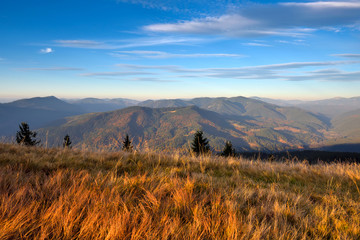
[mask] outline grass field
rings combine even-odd
[[[311,165],[289,161],[284,163],[234,158],[181,156],[175,153],[171,155],[148,153],[95,153],[72,150],[32,148],[4,144],[0,144],[0,239],[360,239],[360,166],[355,164],[321,164]]]

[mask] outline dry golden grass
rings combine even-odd
[[[198,157],[144,153],[91,153],[71,150],[31,148],[0,144],[0,239],[360,239],[360,165],[351,164],[309,165],[302,163],[275,163],[216,157]]]

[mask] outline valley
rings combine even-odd
[[[122,140],[126,134],[130,135],[136,149],[150,149],[158,151],[171,150],[187,151],[195,131],[203,130],[214,152],[221,152],[225,142],[230,140],[238,152],[255,151],[271,152],[308,149],[317,149],[333,145],[337,146],[343,144],[360,143],[360,110],[352,110],[332,118],[321,113],[308,111],[298,107],[290,106],[281,106],[252,98],[239,97],[227,98],[198,98],[187,100],[178,99],[166,100],[149,100],[141,102],[128,99],[85,99],[64,101],[53,97],[45,97],[20,100],[0,105],[0,117],[2,124],[0,130],[0,134],[9,141],[16,131],[20,122],[28,122],[39,134],[40,140],[48,146],[61,146],[64,135],[69,134],[76,148],[96,150],[108,150],[115,151],[121,148]],[[328,102],[335,105],[334,99]],[[348,101],[341,99],[340,103]]]

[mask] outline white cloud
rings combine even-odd
[[[330,61],[326,62],[293,62],[277,64],[264,65],[233,68],[185,68],[178,66],[165,65],[159,66],[136,65],[122,64],[116,65],[124,69],[131,69],[135,72],[141,73],[145,70],[155,71],[158,76],[160,77],[164,75],[173,79],[201,79],[206,78],[227,79],[257,79],[262,80],[271,79],[285,81],[354,81],[360,81],[360,72],[348,72],[336,69],[318,69],[311,71],[302,71],[301,68],[310,68],[336,66],[348,64],[358,64],[360,61]]]
[[[113,47],[103,42],[96,41],[90,40],[55,40],[56,46],[64,47],[79,48],[101,49],[112,49]]]
[[[149,51],[137,50],[134,50],[130,51],[118,51],[111,54],[114,56],[125,58],[132,57],[138,57],[154,59],[173,58],[200,58],[205,57],[203,58],[210,57],[244,57],[244,55],[237,54],[219,53],[190,53],[186,54],[176,53],[172,53],[160,51]]]
[[[333,1],[320,1],[316,2],[298,3],[289,3],[291,2],[284,3],[280,3],[281,5],[290,6],[297,6],[313,8],[319,9],[330,8],[360,8],[360,2],[346,1],[337,1],[339,2]]]
[[[94,77],[103,76],[111,77],[116,76],[125,76],[142,75],[155,75],[155,73],[149,72],[135,71],[131,72],[127,71],[129,72],[100,72],[88,73],[80,74],[80,76]]]
[[[166,11],[180,12],[188,14],[190,13],[199,15],[200,14],[204,14],[204,11],[209,12],[213,12],[224,11],[228,10],[232,8],[239,3],[239,0],[225,0],[227,1],[221,0],[117,0],[117,2],[127,3],[140,5],[145,8],[153,9],[157,9],[161,10]]]
[[[360,58],[360,54],[333,54],[332,56],[342,57],[349,58]]]
[[[151,38],[143,38],[120,40],[94,41],[95,40],[55,40],[53,45],[60,47],[76,48],[93,49],[118,49],[138,47],[142,47],[162,45],[182,45],[198,43],[205,40],[197,38],[179,37],[153,37]]]
[[[271,47],[271,45],[263,43],[258,43],[250,42],[248,43],[244,43],[241,45],[248,46],[263,47]]]
[[[302,45],[304,46],[309,45],[304,41],[306,40],[301,39],[297,39],[292,41],[284,40],[276,40],[277,43],[284,44],[298,45]]]
[[[44,48],[46,49],[42,49],[41,48],[40,53],[45,54],[51,53],[55,51],[51,48]]]
[[[338,30],[339,26],[356,28],[357,24],[360,20],[360,2],[323,2],[296,3],[262,4],[254,4],[244,5],[239,9],[237,13],[227,14],[217,17],[209,17],[193,19],[189,21],[180,21],[176,23],[165,23],[148,25],[144,27],[145,30],[154,32],[171,33],[196,34],[221,35],[236,37],[247,37],[272,35],[297,37],[306,35],[318,29]]]
[[[135,78],[130,78],[125,80],[133,81],[148,82],[180,82],[177,80],[165,80],[157,78],[142,77],[139,77]]]

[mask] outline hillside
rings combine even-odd
[[[354,111],[348,112],[337,117],[333,119],[332,123],[334,127],[335,131],[337,131],[342,137],[346,138],[350,141],[358,140],[360,143],[360,109]]]
[[[307,111],[310,111],[316,113],[322,114],[330,118],[337,117],[347,112],[357,110],[360,106],[360,97],[345,98],[337,97],[338,98],[325,99],[321,100],[309,101],[283,100],[279,100],[266,98],[254,98],[266,102],[282,106],[293,106],[301,108]]]
[[[358,110],[347,112],[336,117],[331,120],[332,128],[328,133],[329,137],[319,149],[326,151],[349,152],[356,152],[360,153],[360,108]]]
[[[92,98],[63,101],[54,97],[24,99],[0,105],[0,136],[9,136],[1,139],[9,139],[14,137],[20,123],[24,121],[29,123],[31,129],[38,129],[43,142],[51,146],[58,146],[62,144],[62,139],[66,134],[70,134],[76,147],[95,149],[115,150],[120,148],[122,139],[126,133],[130,134],[136,147],[149,148],[159,150],[179,148],[188,149],[193,134],[196,130],[203,129],[215,151],[220,151],[226,140],[231,140],[238,151],[272,151],[293,150],[311,148],[319,148],[331,151],[358,151],[355,145],[347,146],[336,146],[340,144],[358,144],[360,140],[360,129],[357,112],[340,114],[332,119],[321,114],[317,114],[292,106],[280,106],[255,99],[241,97],[223,98],[198,98],[186,100],[179,99],[136,101],[128,99],[100,99]],[[314,102],[320,106],[326,104],[330,107],[334,105],[347,109],[344,104],[350,103],[350,107],[356,106],[358,98],[349,99],[333,99]],[[145,106],[154,110],[141,110]],[[138,120],[138,116],[147,120]],[[127,106],[140,105],[131,107],[127,110]],[[299,106],[300,102],[292,102]],[[113,113],[107,112],[109,110],[115,111]],[[92,112],[83,116],[79,115]]]
[[[71,136],[76,148],[84,145],[93,149],[106,149],[113,150],[120,149],[122,145],[122,141],[126,133],[130,135],[135,146],[148,147],[152,149],[163,149],[187,148],[192,137],[196,130],[203,129],[208,133],[208,137],[214,142],[218,141],[223,142],[227,138],[232,139],[240,145],[246,146],[242,139],[236,139],[229,134],[230,130],[235,133],[236,129],[219,114],[209,111],[204,110],[194,106],[183,108],[165,108],[157,109],[142,107],[132,107],[115,111],[103,113],[96,113],[67,118],[65,123],[60,125],[39,130],[39,134],[44,137],[48,131],[48,141],[51,146],[62,142],[62,138],[67,134]]]
[[[18,125],[22,122],[27,122],[33,128],[38,128],[46,126],[51,123],[58,120],[68,116],[72,116],[85,113],[81,108],[65,102],[54,97],[42,97],[44,98],[36,97],[38,98],[24,99],[16,101],[10,103],[0,104],[0,135],[14,135],[18,129]]]
[[[80,151],[53,149],[31,148],[0,144],[0,239],[178,239],[357,239],[360,235],[360,190],[360,166],[352,164],[310,165],[292,162],[290,158],[286,163],[265,162],[257,160],[211,157],[202,157],[196,158],[189,156],[144,153],[95,153]]]
[[[75,147],[87,147],[91,149],[102,149],[115,150],[121,148],[123,139],[126,133],[131,136],[135,147],[154,149],[158,150],[189,149],[190,143],[196,130],[202,129],[209,140],[211,145],[215,151],[221,151],[226,140],[230,140],[238,151],[251,150],[277,150],[303,148],[311,144],[323,141],[323,133],[327,128],[326,124],[311,114],[296,108],[271,108],[271,113],[282,117],[277,119],[267,118],[261,116],[256,118],[249,115],[240,116],[224,115],[194,106],[176,108],[157,108],[135,107],[104,113],[96,113],[67,118],[65,122],[55,126],[38,130],[43,140],[47,134],[49,146],[59,146],[62,142],[62,138],[68,133],[71,137]],[[254,116],[258,113],[249,110]]]

